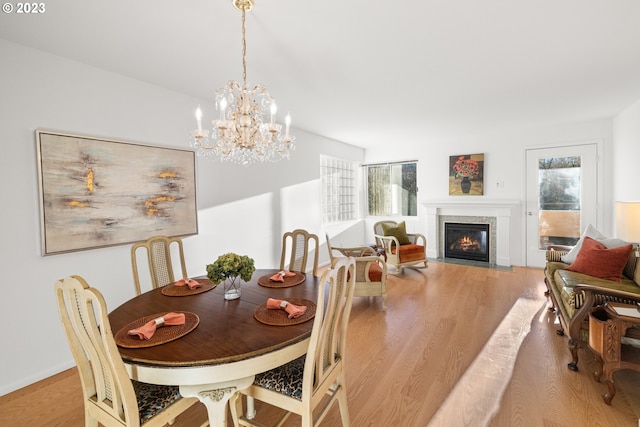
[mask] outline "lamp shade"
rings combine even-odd
[[[616,202],[616,237],[634,243],[640,243],[640,202]]]

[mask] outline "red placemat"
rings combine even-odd
[[[159,317],[164,316],[167,312],[156,313],[142,318],[130,323],[119,330],[114,337],[117,345],[121,347],[130,348],[145,348],[163,344],[179,338],[187,334],[197,327],[199,323],[199,318],[195,313],[178,311],[177,313],[185,313],[185,324],[181,325],[158,327],[152,337],[147,340],[142,340],[136,336],[129,335],[128,331],[142,326],[148,322]]]
[[[297,318],[289,319],[287,311],[280,309],[268,309],[265,303],[257,307],[254,312],[254,318],[260,322],[268,325],[279,326],[288,326],[303,323],[311,319],[315,316],[316,308],[315,302],[302,298],[288,298],[287,301],[292,304],[307,307],[307,309],[303,315]]]
[[[187,296],[194,295],[206,292],[215,288],[217,285],[213,283],[210,279],[206,278],[199,278],[197,279],[192,279],[199,282],[202,286],[198,288],[191,290],[187,285],[181,286],[175,286],[174,284],[170,284],[165,286],[161,289],[161,294],[168,296]]]
[[[258,284],[264,287],[275,288],[279,288],[290,287],[295,286],[304,282],[306,278],[304,274],[297,272],[293,272],[296,274],[293,276],[284,276],[284,282],[275,281],[269,280],[273,275],[278,273],[281,270],[273,270],[275,272],[261,276],[258,280]]]

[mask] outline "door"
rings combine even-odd
[[[597,170],[597,143],[526,150],[526,250],[527,266],[544,268],[546,247],[550,245],[573,245],[579,238],[582,231],[590,224],[597,228],[598,175]]]

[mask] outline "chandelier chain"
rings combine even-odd
[[[247,86],[246,69],[246,34],[245,23],[246,15],[245,8],[243,8],[242,11],[242,52],[243,74],[243,83],[245,87]]]

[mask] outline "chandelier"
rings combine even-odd
[[[212,121],[213,127],[210,134],[208,130],[202,128],[202,111],[198,105],[196,112],[197,130],[193,131],[191,145],[200,156],[234,162],[245,165],[256,162],[277,161],[289,157],[289,151],[293,149],[295,137],[290,134],[291,117],[287,115],[285,121],[285,131],[282,135],[282,125],[276,122],[277,104],[264,85],[259,84],[251,88],[247,85],[246,70],[246,47],[245,14],[253,8],[254,0],[232,0],[234,7],[242,12],[242,55],[243,79],[242,84],[232,80],[225,86],[217,90],[215,96],[215,104],[220,117]]]

